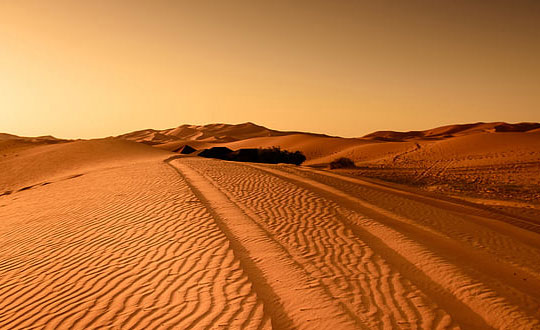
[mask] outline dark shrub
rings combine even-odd
[[[300,151],[292,152],[286,150],[282,150],[278,147],[251,149],[241,149],[234,151],[224,147],[213,147],[215,148],[206,149],[199,153],[200,157],[215,158],[234,161],[249,162],[268,163],[272,164],[285,163],[300,165],[307,159]]]
[[[330,167],[331,169],[348,168],[354,168],[356,167],[354,162],[350,159],[348,158],[342,157],[335,160],[330,163]]]
[[[188,145],[184,145],[174,150],[173,151],[173,152],[177,152],[181,154],[190,154],[196,151],[198,151],[192,147]]]
[[[246,162],[259,162],[259,149],[254,148],[250,149],[240,149],[230,154],[230,159],[235,161]]]
[[[232,152],[232,150],[226,147],[211,147],[213,148],[203,150],[203,151],[199,153],[199,156],[209,158],[223,159],[224,160],[229,159],[229,156]]]
[[[298,165],[302,164],[307,158],[299,151],[291,152],[286,150],[282,150],[278,147],[267,148],[259,149],[258,156],[259,154],[259,162],[275,164],[280,163],[286,163]]]

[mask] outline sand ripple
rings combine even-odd
[[[0,196],[0,329],[220,329],[437,329],[540,328],[540,257],[540,237],[535,228],[515,217],[455,200],[443,199],[361,180],[299,167],[234,163],[200,158],[158,156],[93,170]]]

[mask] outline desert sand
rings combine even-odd
[[[540,132],[535,124],[512,125],[503,123],[456,125],[420,132],[377,132],[361,138],[344,138],[298,132],[281,132],[248,123],[239,125],[184,125],[167,131],[145,130],[107,139],[67,141],[51,137],[27,138],[0,134],[0,329],[442,329],[540,329]],[[226,146],[232,149],[276,146],[305,153],[307,160],[302,166],[229,162],[171,152],[186,144],[198,150],[214,146]],[[330,170],[325,167],[337,157],[349,157],[357,164],[355,169]]]
[[[302,151],[308,157],[304,165],[325,169],[331,161],[339,157],[347,157],[354,161],[358,167],[353,171],[340,171],[344,174],[399,183],[430,191],[434,191],[491,205],[527,205],[531,210],[540,198],[540,123],[526,123],[512,124],[495,122],[454,125],[450,125],[423,131],[400,132],[386,131],[375,132],[359,138],[345,138],[309,133],[276,131],[251,123],[235,125],[213,124],[203,126],[183,125],[177,128],[158,131],[146,130],[125,134],[116,138],[148,144],[171,152],[185,145],[200,149],[223,145],[232,149],[280,146],[285,149]],[[521,204],[499,203],[510,200]]]

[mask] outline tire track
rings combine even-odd
[[[298,186],[244,165],[208,160],[186,158],[181,160],[182,164],[187,164],[215,182],[229,198],[233,199],[242,210],[267,230],[291,255],[295,255],[304,269],[332,298],[338,304],[351,315],[358,317],[370,328],[448,328],[456,325],[448,315],[376,253],[348,227],[344,225],[338,212],[339,206],[332,202]]]
[[[175,160],[170,164],[177,169],[179,174],[185,177],[197,197],[205,204],[216,220],[222,231],[226,234],[243,266],[260,296],[264,299],[267,312],[272,315],[273,325],[277,328],[320,329],[349,329],[353,327],[361,327],[357,320],[350,318],[331,298],[300,265],[298,260],[299,256],[292,256],[279,242],[275,241],[267,230],[255,219],[256,215],[248,215],[228,196],[220,190],[212,180],[202,175],[184,161]]]
[[[463,205],[453,199],[439,200],[433,197],[400,191],[395,188],[383,186],[354,178],[345,177],[332,173],[324,173],[304,169],[300,171],[290,168],[279,168],[289,173],[299,175],[358,197],[363,201],[371,205],[377,205],[381,213],[387,213],[399,221],[428,232],[435,237],[439,237],[446,241],[452,241],[466,250],[466,254],[477,258],[472,261],[475,265],[483,265],[486,260],[498,259],[494,263],[506,262],[509,267],[500,267],[494,270],[489,264],[482,267],[488,272],[505,275],[514,286],[525,292],[531,292],[540,297],[540,264],[529,262],[540,258],[540,243],[538,234],[509,225],[505,220],[508,216],[491,212],[487,209],[479,209],[467,204]],[[522,282],[522,278],[528,278],[527,283]],[[467,259],[466,255],[461,259]]]
[[[512,271],[522,271],[522,269],[513,269],[511,265],[500,265],[499,261],[488,254],[474,250],[466,249],[436,232],[425,227],[417,226],[412,220],[385,209],[381,208],[328,185],[305,177],[301,177],[279,168],[256,165],[250,165],[262,171],[275,175],[283,179],[319,192],[323,196],[340,202],[344,207],[343,218],[362,238],[371,235],[372,246],[379,245],[379,249],[384,252],[389,260],[400,260],[396,264],[410,263],[408,267],[404,267],[400,270],[449,311],[451,315],[459,319],[461,324],[471,324],[470,320],[476,319],[477,328],[484,322],[495,328],[521,327],[540,327],[540,323],[536,316],[539,304],[538,297],[535,292],[539,292],[539,287],[534,275],[526,283],[511,276]],[[502,280],[493,277],[494,274],[508,275]],[[481,316],[482,320],[478,319],[475,315]],[[463,311],[469,311],[467,316]]]

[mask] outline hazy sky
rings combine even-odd
[[[145,128],[171,128],[185,123],[200,124],[219,122],[236,123],[250,121],[276,129],[312,131],[345,136],[360,136],[373,131],[386,129],[399,130],[425,129],[445,124],[484,121],[540,121],[540,1],[453,0],[413,1],[293,1],[226,1],[94,0],[48,1],[0,0],[0,132],[31,136],[50,134],[67,138],[108,136]]]

